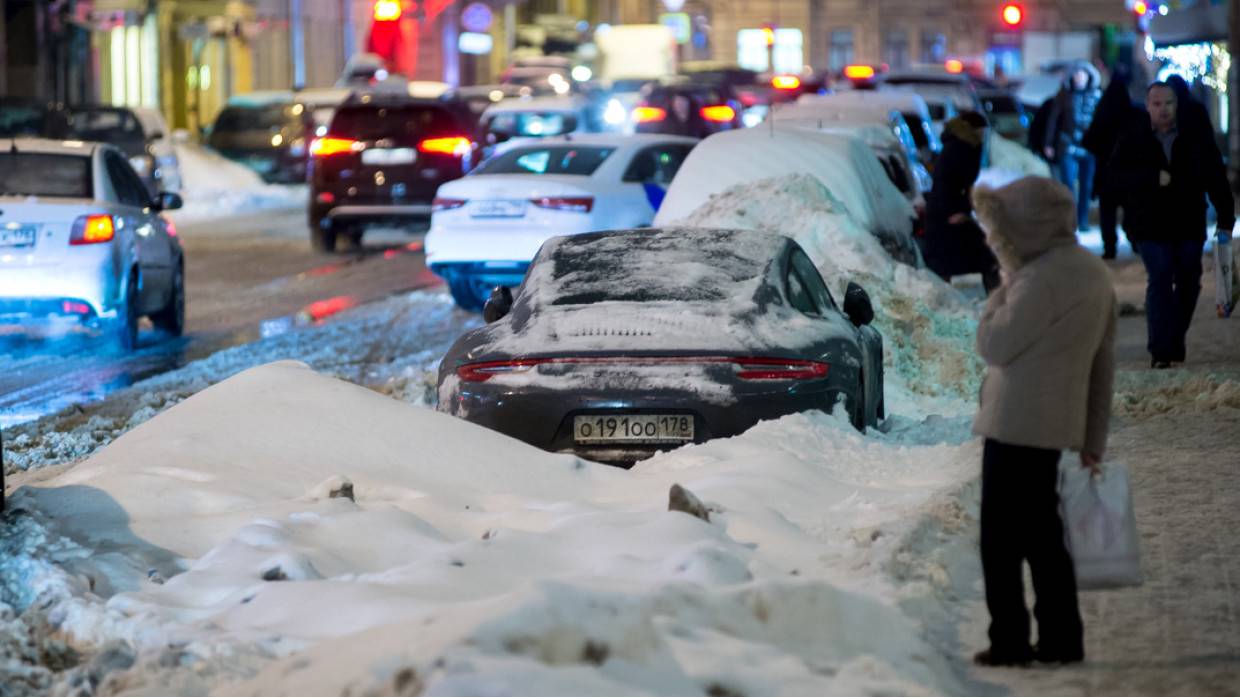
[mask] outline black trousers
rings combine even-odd
[[[1029,562],[1036,597],[1034,613],[1037,620],[1039,649],[1051,655],[1083,655],[1083,633],[1072,561],[1064,545],[1064,534],[1058,508],[1057,480],[1060,451],[1011,445],[988,439],[984,442],[981,515],[981,548],[986,600],[991,619],[989,634],[992,654],[1003,657],[1027,657],[1031,654],[1029,614],[1025,602],[1021,562]]]
[[[1105,190],[1099,193],[1099,219],[1101,234],[1104,246],[1104,252],[1115,255],[1118,245],[1118,229],[1119,211],[1121,203],[1120,197]]]

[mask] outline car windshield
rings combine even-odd
[[[492,158],[479,167],[475,174],[527,174],[590,175],[614,152],[615,148],[603,147],[587,147],[566,145],[547,147],[513,149]]]
[[[73,155],[21,152],[0,152],[0,195],[30,195],[46,197],[92,198],[89,156]]]
[[[45,109],[37,106],[17,105],[0,105],[0,136],[8,137],[13,136],[39,136],[43,135],[46,113]]]
[[[753,248],[729,231],[687,231],[681,236],[636,232],[603,237],[583,236],[565,237],[555,246],[548,260],[553,265],[547,285],[540,294],[553,306],[585,305],[602,302],[694,302],[727,303],[742,295],[751,297],[766,272],[765,256],[770,250]],[[677,273],[667,273],[668,268],[675,268]]]
[[[144,139],[140,122],[130,111],[118,109],[97,109],[93,110],[77,111],[71,116],[71,127],[74,135],[81,140],[113,143],[139,141]]]
[[[416,104],[401,105],[365,105],[340,107],[332,118],[329,133],[338,136],[367,140],[390,138],[407,139],[454,134],[459,136],[463,131],[449,112],[440,107]]]
[[[296,125],[303,110],[304,105],[277,104],[264,106],[250,107],[235,106],[225,108],[216,120],[213,131],[219,133],[225,132],[266,131]]]
[[[574,131],[577,126],[577,118],[572,113],[551,111],[543,112],[522,111],[518,112],[498,112],[488,117],[487,131],[506,138],[513,137],[542,137],[562,135]]]

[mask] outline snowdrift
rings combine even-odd
[[[686,218],[668,224],[691,227],[757,229],[783,234],[797,240],[816,264],[839,303],[848,281],[855,280],[867,290],[875,304],[875,323],[884,338],[888,371],[888,412],[918,411],[903,403],[903,386],[916,395],[970,398],[978,388],[983,365],[972,348],[976,329],[976,311],[971,303],[932,273],[896,263],[836,194],[813,175],[795,174],[733,186],[714,196]],[[947,414],[952,406],[939,404],[936,411]]]
[[[244,213],[266,208],[304,207],[308,195],[306,186],[267,184],[254,172],[242,165],[227,159],[201,146],[193,144],[177,144],[175,148],[180,166],[182,185],[180,192],[184,200],[184,208],[167,213],[177,224]]]
[[[81,465],[14,497],[26,524],[44,531],[21,538],[53,545],[57,563],[37,562],[25,550],[0,562],[23,569],[66,638],[96,644],[122,637],[136,646],[136,665],[108,676],[111,690],[239,695],[407,694],[411,684],[438,695],[778,695],[962,693],[947,665],[894,604],[894,592],[884,571],[919,508],[935,494],[971,477],[977,445],[914,447],[893,437],[866,438],[838,418],[815,412],[764,423],[739,438],[682,449],[657,457],[628,472],[543,452],[476,426],[314,373],[287,361],[252,369],[199,393],[133,430]],[[670,484],[684,484],[710,507],[710,522],[666,509]]]
[[[1014,178],[1020,175],[1051,177],[1051,171],[1047,162],[1036,155],[1023,145],[991,132],[988,145],[990,158],[989,169],[998,170],[1008,173]]]

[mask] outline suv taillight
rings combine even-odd
[[[642,123],[659,122],[665,120],[667,116],[666,110],[658,107],[646,106],[638,106],[632,110],[632,118],[635,123]]]
[[[463,157],[471,151],[473,144],[470,139],[462,136],[450,136],[425,139],[419,142],[417,147],[420,152],[431,154],[442,154]]]
[[[310,149],[310,154],[314,157],[327,157],[335,155],[353,152],[361,149],[359,142],[353,139],[327,136],[313,140]]]
[[[71,231],[70,245],[85,245],[109,242],[114,238],[115,230],[113,218],[109,215],[91,215],[78,217],[75,221]]]

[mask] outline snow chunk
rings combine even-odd
[[[181,172],[183,208],[166,214],[178,224],[250,212],[265,208],[304,207],[309,196],[306,185],[288,185],[266,184],[259,175],[243,165],[227,159],[200,145],[185,143],[175,146]]]

